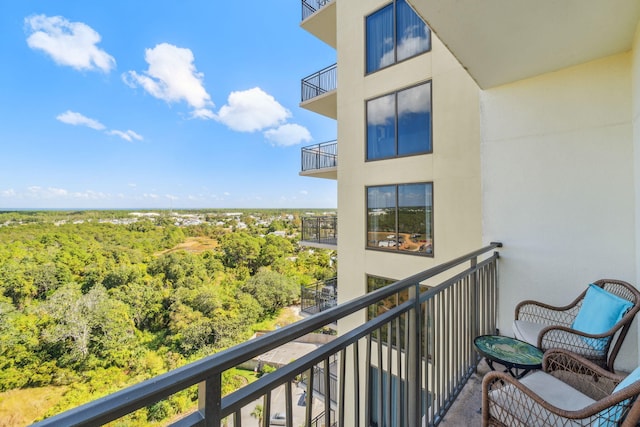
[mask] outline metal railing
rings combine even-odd
[[[315,170],[327,168],[337,167],[337,149],[338,151],[337,141],[331,141],[304,147],[301,150],[301,171]]]
[[[309,314],[315,314],[333,307],[337,305],[337,277],[323,281],[317,282],[313,284],[305,286],[301,286],[301,312]]]
[[[306,19],[325,6],[333,0],[302,0],[302,20]]]
[[[302,217],[302,230],[301,241],[308,242],[331,245],[337,245],[337,216],[318,216],[316,217]]]
[[[479,358],[472,345],[474,336],[494,332],[496,327],[497,281],[498,242],[485,247],[270,333],[43,421],[36,426],[93,426],[107,423],[162,400],[195,384],[199,385],[198,410],[170,425],[175,426],[242,426],[251,423],[249,415],[257,400],[262,402],[262,426],[267,427],[273,413],[279,409],[287,426],[321,424],[347,426],[393,425],[402,426],[437,425],[477,365]],[[345,331],[339,337],[224,397],[221,392],[223,372],[331,323],[358,313],[365,315],[371,307],[401,293],[409,293],[409,299],[364,323]],[[294,386],[303,375],[307,381],[305,394],[294,396]],[[323,381],[326,395],[321,399],[314,394],[314,381]],[[337,375],[337,390],[331,390],[331,372]],[[425,290],[424,282],[437,279],[438,285]],[[334,358],[338,361],[336,370],[330,366]],[[338,401],[336,410],[332,408],[332,400]],[[322,414],[322,421],[315,421]]]
[[[302,102],[309,100],[330,91],[337,89],[337,64],[334,64],[326,68],[310,75],[302,79],[301,97]]]

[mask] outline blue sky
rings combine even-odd
[[[244,1],[180,0],[135,1],[129,0],[34,0],[0,1],[0,49],[5,59],[0,62],[0,209],[23,208],[157,208],[336,207],[336,181],[299,176],[301,147],[336,139],[336,122],[300,108],[300,79],[335,62],[335,51],[300,28],[301,5],[299,0]]]

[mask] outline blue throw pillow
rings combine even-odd
[[[601,418],[595,423],[596,427],[616,427],[621,419],[624,409],[624,407],[630,403],[630,399],[627,399],[608,409],[603,411],[599,414]],[[640,380],[640,367],[638,367],[626,377],[614,388],[613,393],[617,392],[639,380]]]
[[[572,327],[577,330],[591,334],[600,334],[608,331],[623,317],[626,312],[633,304],[629,301],[615,295],[605,290],[594,284],[590,284],[581,307],[573,323]],[[585,341],[590,345],[597,350],[603,350],[606,344],[607,340],[586,338]]]
[[[633,371],[626,377],[615,387],[613,391],[614,393],[621,390],[639,380],[640,380],[640,367],[638,367]]]

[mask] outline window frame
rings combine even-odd
[[[379,95],[375,97],[365,100],[365,154],[365,162],[372,162],[384,160],[432,154],[434,142],[433,139],[433,80],[429,79],[412,85],[400,88],[394,91]],[[424,85],[429,85],[429,146],[426,150],[414,152],[406,154],[398,154],[399,132],[398,95],[405,91],[417,88]],[[369,102],[378,100],[386,97],[392,95],[394,96],[394,154],[389,156],[369,158]]]
[[[393,254],[411,255],[431,258],[435,258],[435,237],[434,202],[435,198],[434,193],[434,185],[433,181],[424,181],[420,182],[414,182],[395,184],[385,184],[365,186],[365,246],[365,250],[368,250]],[[369,214],[370,210],[368,198],[369,198],[369,189],[383,187],[395,187],[395,208],[394,220],[395,224],[393,234],[395,234],[397,241],[400,234],[399,229],[399,211],[398,207],[399,197],[399,188],[407,185],[429,185],[431,188],[431,212],[429,217],[430,223],[425,224],[428,232],[430,229],[431,248],[430,252],[425,249],[425,251],[415,251],[382,249],[381,247],[369,245],[370,219]],[[426,212],[427,206],[424,207]]]
[[[432,51],[432,30],[428,25],[406,0],[390,0],[392,1],[375,10],[364,17],[364,53],[364,70],[366,76],[388,68],[392,66]],[[387,65],[381,66],[371,71],[368,70],[369,39],[368,22],[369,18],[379,13],[390,6],[392,6],[392,11],[393,55],[393,61]],[[403,1],[415,14],[424,24],[427,30],[428,38],[428,47],[426,50],[418,52],[410,56],[398,60],[398,20],[397,5],[398,1]]]

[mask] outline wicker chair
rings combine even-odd
[[[482,426],[521,427],[544,426],[635,426],[640,418],[640,400],[636,399],[640,392],[640,381],[636,371],[628,378],[629,385],[614,392],[614,388],[625,378],[610,372],[581,357],[563,349],[553,349],[546,352],[543,361],[543,370],[532,373],[519,380],[503,372],[492,371],[484,376],[482,386]]]
[[[567,349],[590,360],[613,373],[613,364],[634,317],[640,308],[640,292],[627,282],[617,280],[603,279],[593,283],[599,287],[628,301],[633,304],[623,317],[608,331],[597,335],[585,333],[571,328],[584,300],[586,290],[567,306],[561,307],[556,307],[539,302],[528,300],[517,305],[515,309],[514,333],[516,338],[527,342],[545,351],[551,348],[562,348]],[[599,342],[597,346],[592,345],[595,339]]]

